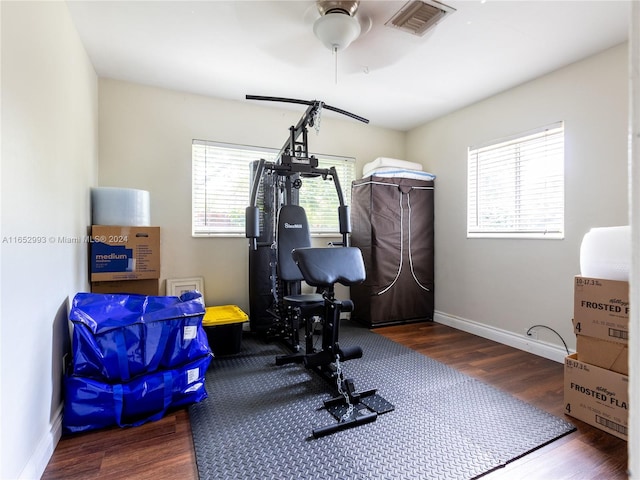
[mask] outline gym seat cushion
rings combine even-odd
[[[366,277],[363,259],[360,250],[355,247],[330,247],[326,248],[298,248],[293,250],[292,256],[303,275],[305,280],[309,285],[317,287],[326,287],[338,283],[347,286],[363,282]]]

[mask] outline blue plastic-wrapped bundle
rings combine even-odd
[[[62,425],[64,433],[74,433],[113,426],[135,426],[162,418],[169,409],[201,401],[207,397],[204,376],[213,355],[207,355],[179,368],[147,374],[122,384],[112,384],[85,377],[69,375],[65,378],[65,396]]]
[[[88,377],[111,383],[120,383],[159,370],[169,370],[211,353],[206,335],[202,327],[202,320],[206,309],[200,292],[190,291],[179,297],[112,294],[79,293],[74,297],[69,317],[73,325],[71,374],[78,376]]]

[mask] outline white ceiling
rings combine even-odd
[[[77,29],[99,76],[244,102],[246,94],[321,101],[369,119],[372,125],[405,130],[586,57],[626,41],[630,12],[630,1],[558,1],[442,0],[457,10],[421,38],[384,25],[407,1],[362,0],[358,13],[372,18],[373,28],[337,56],[337,84],[334,57],[313,34],[313,21],[318,15],[314,1],[88,1],[70,0],[68,4]],[[276,103],[267,106],[304,110],[305,106]]]

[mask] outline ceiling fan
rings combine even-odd
[[[417,47],[419,43],[406,38],[409,35],[399,35],[395,32],[390,32],[387,27],[411,34],[415,37],[422,37],[445,17],[456,10],[435,0],[409,0],[399,8],[392,2],[361,2],[357,0],[316,0],[316,5],[319,16],[313,23],[313,32],[317,39],[334,54],[335,81],[337,84],[338,60],[338,51],[342,52],[353,43],[355,51],[351,57],[351,63],[358,62],[358,69],[364,73],[393,64],[411,49]]]
[[[364,13],[359,12],[360,0],[316,0],[316,6],[320,17],[316,19],[313,25],[314,34],[326,47],[335,52],[346,48],[354,41],[369,31],[373,24],[372,17]],[[446,16],[456,10],[435,0],[410,0],[383,24],[418,36],[422,36]]]
[[[265,25],[269,25],[270,38],[256,46],[280,61],[300,67],[308,67],[326,65],[327,57],[318,53],[325,48],[334,53],[340,52],[340,71],[345,74],[368,73],[391,65],[425,42],[423,36],[444,18],[456,10],[436,0],[390,0],[386,1],[352,0],[276,1],[234,2],[240,25],[252,32],[264,30]],[[334,60],[337,66],[337,54]]]

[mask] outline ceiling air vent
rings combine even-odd
[[[422,36],[445,17],[456,11],[455,9],[434,0],[422,1],[424,0],[413,0],[408,3],[388,21],[385,25],[405,31],[417,36]]]

